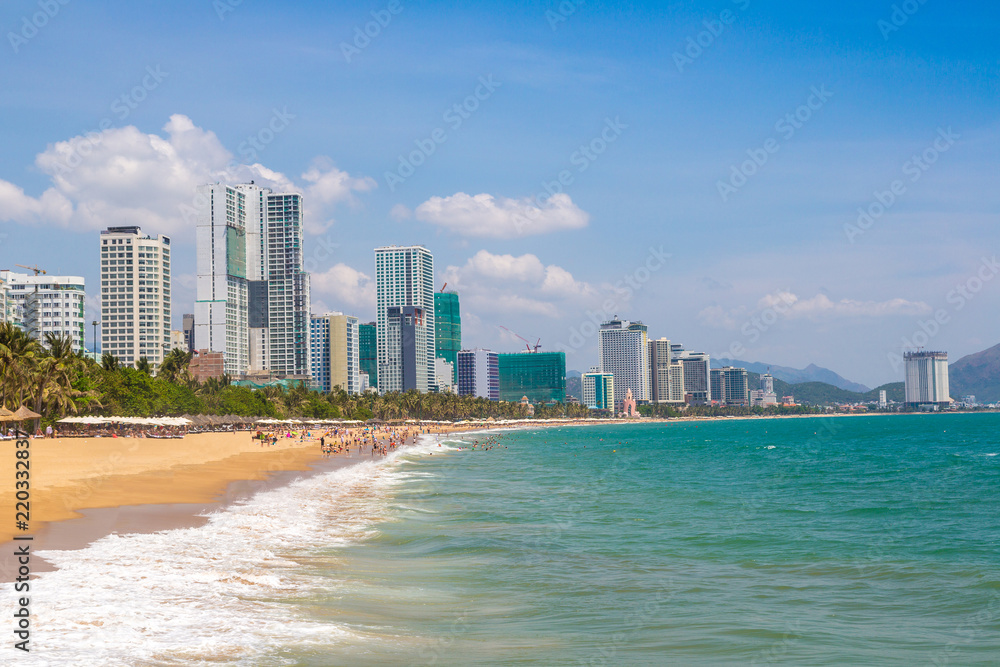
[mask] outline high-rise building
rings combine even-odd
[[[774,378],[768,373],[760,375],[759,381],[760,383],[760,389],[750,391],[750,404],[753,406],[767,407],[777,405],[778,401],[774,389]],[[714,387],[713,389],[713,397],[714,395]]]
[[[4,303],[0,307],[7,315],[7,320],[21,326],[30,337],[44,344],[45,333],[50,333],[71,339],[74,351],[82,351],[85,347],[85,282],[83,277],[71,276],[32,275],[3,270],[0,273]]]
[[[367,374],[370,386],[378,388],[378,379],[377,326],[375,322],[370,322],[363,324],[359,324],[359,364],[361,372]]]
[[[170,341],[171,303],[171,246],[169,237],[144,235],[138,226],[110,227],[101,232],[100,242],[101,262],[101,348],[127,364],[134,364],[144,357],[155,367],[162,361]]]
[[[628,389],[632,389],[632,394],[637,402],[649,401],[649,372],[647,327],[640,322],[630,322],[616,318],[601,325],[600,330],[601,343],[600,348],[600,372],[613,374],[615,380],[614,387],[616,405],[624,400]]]
[[[668,401],[671,403],[685,403],[684,367],[681,362],[672,362],[669,369],[669,397]]]
[[[948,356],[946,352],[931,352],[919,351],[904,353],[905,369],[905,401],[909,406],[934,405],[941,407],[947,407],[950,403]]]
[[[4,279],[0,278],[0,323],[13,322],[13,315],[11,311],[11,304],[8,293],[9,293],[9,285]]]
[[[322,391],[329,392],[338,387],[350,394],[356,394],[362,391],[359,375],[359,347],[358,318],[337,312],[319,316],[312,316],[310,326],[310,342],[311,376],[313,385]]]
[[[774,394],[774,380],[773,376],[767,373],[760,375],[760,389],[766,394]]]
[[[458,294],[454,292],[436,292],[434,296],[435,324],[435,341],[436,357],[450,361],[456,374],[452,379],[452,383],[457,383],[457,354],[462,348],[461,321],[459,299]]]
[[[649,401],[656,403],[684,403],[683,378],[683,366],[673,360],[670,341],[665,338],[648,341],[648,355],[650,386]]]
[[[494,351],[476,348],[471,350],[461,350],[458,354],[458,394],[465,396],[474,396],[491,400],[499,400],[500,396],[499,383],[499,367],[498,354]]]
[[[426,323],[427,313],[421,308],[413,306],[390,306],[386,309],[384,346],[380,340],[379,352],[384,351],[385,362],[380,363],[379,376],[382,385],[379,392],[394,391],[404,392],[414,390],[421,392],[429,392],[432,378],[427,375],[434,372],[433,362],[428,368],[427,361],[428,347],[426,341],[429,332],[433,332]]]
[[[685,401],[698,405],[709,404],[714,397],[711,390],[710,381],[710,355],[703,353],[684,350],[682,344],[671,344],[671,353],[674,360],[683,366],[683,374]]]
[[[596,367],[581,376],[581,390],[582,396],[581,403],[590,409],[615,410],[614,392],[614,376],[609,373],[602,373]]]
[[[748,374],[746,370],[742,368],[726,367],[721,369],[711,369],[710,373],[712,398],[722,404],[729,406],[749,406]]]
[[[498,364],[500,391],[500,401],[518,402],[526,395],[530,403],[566,403],[566,365],[564,352],[522,352],[518,353],[499,353]]]
[[[458,386],[454,379],[456,373],[451,362],[441,358],[435,358],[435,379],[436,391],[439,393],[458,393]]]
[[[275,193],[252,183],[232,186],[219,184],[198,186],[199,204],[196,232],[197,246],[197,297],[194,316],[195,346],[224,353],[226,373],[231,375],[258,374],[266,373],[278,377],[307,377],[309,370],[309,276],[303,269],[303,197],[296,193]]]
[[[879,397],[878,404],[879,408],[883,409],[887,408],[888,404],[887,397],[887,390],[879,390]]]
[[[389,246],[375,249],[376,258],[378,386],[380,392],[401,391],[413,388],[420,392],[428,392],[434,378],[435,338],[434,267],[433,256],[424,246]],[[397,325],[408,332],[410,326],[414,327],[412,340],[400,340],[396,331],[390,339],[389,308],[396,308]],[[409,367],[399,355],[413,347],[413,364]],[[413,387],[403,376],[403,370],[412,374]]]
[[[184,337],[184,341],[185,345],[184,349],[189,352],[194,352],[194,314],[183,314],[182,319],[182,329]]]

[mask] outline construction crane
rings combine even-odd
[[[445,282],[440,291],[440,293],[444,293],[445,289],[446,288],[448,283],[446,282]]]
[[[536,342],[534,346],[531,345],[529,340],[520,335],[513,331],[508,328],[501,325],[498,327],[504,330],[525,342],[527,351],[533,353],[537,353],[541,346],[540,343],[540,337]]]
[[[45,275],[47,273],[45,270],[41,269],[36,265],[32,267],[33,266],[28,266],[17,264],[15,265],[19,267],[27,269],[33,271],[35,276],[41,274]]]

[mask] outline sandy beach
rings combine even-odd
[[[319,448],[319,438],[325,431],[311,428],[309,437],[279,437],[276,444],[262,446],[251,431],[195,433],[179,439],[84,437],[30,440],[31,530],[37,530],[41,523],[79,518],[79,510],[130,505],[205,503],[217,498],[231,482],[265,480],[275,472],[308,470],[311,464],[325,457]],[[15,492],[12,483],[0,492],[0,512],[11,521],[0,524],[0,543],[7,543],[14,535]],[[470,430],[468,426],[458,427],[441,425],[424,429],[436,433]],[[421,429],[400,427],[398,432],[410,438]],[[13,470],[13,442],[9,442],[8,470]],[[351,429],[349,438],[359,435],[362,429]],[[334,455],[348,464],[352,459],[344,455]]]

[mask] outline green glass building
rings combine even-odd
[[[453,370],[453,382],[457,384],[457,356],[462,347],[460,307],[458,294],[454,292],[442,292],[434,294],[435,318],[435,356],[451,363]]]
[[[564,403],[566,399],[566,364],[564,352],[526,352],[522,353],[499,353],[499,369],[500,401],[517,402],[525,395],[531,403],[546,403],[555,402]]]
[[[359,340],[359,368],[360,372],[369,374],[369,387],[378,387],[377,327],[375,322],[371,322],[364,324],[358,324]]]

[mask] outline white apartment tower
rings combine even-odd
[[[219,184],[202,185],[198,187],[197,248],[197,293],[194,316],[194,348],[224,353],[224,369],[228,375],[267,374],[279,377],[306,377],[309,372],[309,275],[303,271],[302,195],[294,193],[276,193],[251,183],[232,186]]]
[[[904,354],[905,366],[905,402],[912,406],[931,404],[946,406],[950,403],[948,356],[946,352],[931,352],[917,351]]]
[[[170,345],[171,302],[170,275],[171,260],[170,237],[145,235],[138,226],[109,227],[101,233],[100,241],[101,263],[101,350],[112,354],[125,364],[133,365],[144,357],[155,367],[160,364]]]
[[[0,273],[0,313],[7,313],[6,318],[0,316],[0,321],[9,320],[19,325],[34,339],[44,344],[44,337],[47,332],[72,339],[74,351],[82,351],[85,345],[85,282],[83,277],[73,276],[31,275],[2,269]]]
[[[625,399],[627,392],[630,388],[636,401],[648,401],[650,385],[649,372],[647,326],[639,322],[632,322],[616,319],[601,324],[600,333],[601,340],[600,351],[600,372],[613,374],[614,378],[614,394],[616,406]]]
[[[434,267],[433,256],[424,246],[388,246],[375,249],[376,263],[378,386],[379,392],[402,391],[412,385],[418,392],[427,392],[434,382],[435,374]],[[389,319],[389,308],[393,309],[392,328]],[[395,340],[404,335],[407,340]]]

